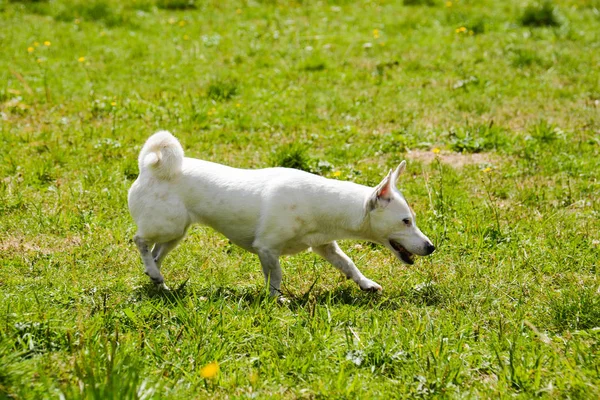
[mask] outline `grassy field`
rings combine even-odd
[[[600,0],[566,0],[543,4],[499,0],[309,1],[77,0],[0,2],[0,399],[65,398],[116,399],[263,398],[600,398],[600,180]],[[359,241],[340,243],[365,275],[384,286],[381,294],[364,293],[316,255],[307,253],[283,259],[284,287],[291,304],[279,305],[265,294],[259,261],[208,228],[196,226],[162,267],[172,293],[159,292],[149,282],[132,239],[136,229],[127,211],[126,192],[137,176],[137,155],[146,137],[160,128],[177,134],[188,155],[240,167],[296,166],[325,176],[374,185],[403,158],[409,166],[399,185],[417,212],[420,228],[434,241],[438,251],[410,266],[401,265],[386,249]]]

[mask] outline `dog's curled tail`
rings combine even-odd
[[[141,150],[138,160],[139,162],[140,175],[147,171],[151,173],[158,178],[168,180],[178,175],[181,171],[184,155],[183,148],[179,142],[172,134],[167,131],[159,131],[151,136],[146,142]]]

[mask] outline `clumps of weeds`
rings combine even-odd
[[[281,167],[297,169],[313,173],[315,169],[314,169],[315,162],[308,154],[308,150],[305,145],[297,143],[288,143],[277,148],[271,156],[270,165],[276,167]]]
[[[546,120],[542,119],[537,122],[536,124],[532,125],[529,129],[530,136],[538,142],[544,144],[549,144],[555,141],[562,136],[564,136],[564,134],[556,125],[551,123]]]
[[[409,295],[411,299],[417,303],[422,304],[429,306],[433,306],[441,303],[443,299],[443,294],[441,289],[437,283],[432,281],[424,282],[416,285],[410,290]]]
[[[298,143],[288,143],[280,146],[274,150],[270,158],[269,164],[274,167],[281,167],[297,169],[319,175],[325,175],[331,172],[335,168],[332,164],[325,160],[319,160],[314,158],[309,155],[309,151],[306,145]],[[336,177],[339,176],[339,171],[333,175]]]
[[[378,85],[382,83],[384,79],[388,77],[389,76],[389,72],[399,66],[400,63],[396,60],[392,61],[386,62],[376,64],[376,68],[374,74],[377,80]]]
[[[313,57],[306,60],[300,65],[300,69],[304,71],[311,72],[317,72],[325,70],[327,67],[326,63],[322,58],[318,57]]]
[[[520,20],[521,25],[529,27],[554,27],[562,25],[563,19],[557,8],[552,1],[547,0],[541,3],[536,3],[530,4],[525,8]]]
[[[234,79],[217,79],[209,84],[207,91],[207,95],[210,99],[218,101],[226,101],[230,100],[239,93],[238,82]]]
[[[510,61],[512,66],[517,68],[521,68],[533,66],[544,66],[548,63],[533,49],[521,48],[511,49],[511,57]]]
[[[67,338],[66,333],[57,323],[53,324],[48,321],[38,322],[22,321],[14,323],[13,332],[14,343],[15,350],[21,354],[23,358],[28,358],[35,355],[63,349],[69,347],[70,338]]]
[[[579,288],[573,287],[564,289],[552,297],[549,302],[549,311],[556,327],[562,330],[578,330],[594,328],[600,326],[600,288],[592,286]]]
[[[467,33],[470,35],[477,35],[485,33],[486,29],[486,23],[485,19],[481,18],[477,19],[475,19],[464,24],[465,33]],[[462,28],[458,28],[459,30]],[[458,30],[457,33],[459,33]]]
[[[131,14],[126,12],[121,8],[102,0],[96,0],[85,2],[76,2],[70,5],[59,5],[58,10],[54,18],[60,21],[69,22],[81,19],[85,21],[97,22],[109,27],[122,26],[131,24]]]
[[[502,127],[494,126],[493,121],[488,124],[483,124],[472,126],[468,126],[457,129],[452,128],[449,132],[450,140],[450,147],[453,151],[463,153],[476,153],[493,150],[497,150],[506,146],[508,141],[506,132]]]
[[[181,11],[182,10],[194,10],[198,8],[195,0],[157,0],[156,6],[161,9]]]
[[[437,5],[439,1],[433,0],[403,0],[403,4],[406,6],[423,6],[432,7]]]

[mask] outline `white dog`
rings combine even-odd
[[[176,247],[192,223],[200,223],[210,226],[223,234],[238,246],[259,256],[265,279],[272,295],[279,295],[282,275],[279,259],[280,255],[297,253],[309,248],[327,260],[365,291],[377,291],[382,289],[380,285],[364,276],[346,254],[337,246],[336,239],[357,239],[380,243],[406,264],[413,264],[415,255],[430,255],[436,248],[417,226],[414,213],[395,185],[398,175],[406,168],[404,160],[394,172],[390,171],[377,187],[372,188],[349,182],[329,179],[298,170],[285,168],[271,168],[255,170],[238,169],[210,162],[184,157],[183,149],[177,139],[168,132],[162,131],[150,137],[142,148],[139,157],[140,175],[130,189],[128,196],[129,210],[138,227],[134,240],[141,254],[146,273],[157,285],[166,288],[160,267],[167,253]]]

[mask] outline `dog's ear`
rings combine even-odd
[[[406,168],[406,162],[404,159],[399,165],[394,172],[392,176],[392,180],[394,184],[397,182],[399,176]]]
[[[393,190],[395,186],[394,179],[394,173],[391,169],[386,176],[375,188],[372,194],[369,199],[368,204],[368,210],[370,211],[378,207],[385,207],[391,201],[393,194]]]

